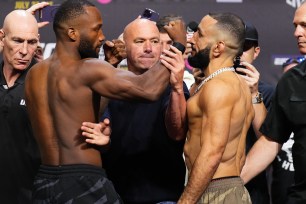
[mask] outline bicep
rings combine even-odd
[[[143,90],[140,84],[140,77],[139,77],[131,72],[125,70],[117,69],[108,64],[103,64],[103,66],[97,64],[91,69],[91,73],[87,73],[86,82],[87,80],[88,85],[92,90],[96,92],[102,96],[114,99],[123,99],[127,100],[133,98],[141,98]]]

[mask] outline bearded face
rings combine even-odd
[[[93,46],[89,39],[88,39],[84,37],[82,38],[81,38],[78,50],[82,59],[87,58],[98,58],[99,56],[99,52],[97,52],[95,48]]]
[[[201,69],[203,71],[208,67],[210,60],[209,55],[211,48],[211,46],[207,46],[207,47],[203,49],[198,52],[193,56],[189,56],[188,59],[189,64],[193,67]]]

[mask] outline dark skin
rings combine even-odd
[[[90,46],[91,51],[98,53],[104,39],[102,28],[102,19],[97,7],[84,7],[86,13],[77,17],[77,18],[62,24],[63,28],[58,35],[56,45],[55,51],[51,57],[37,64],[29,71],[26,81],[26,101],[34,133],[41,151],[42,160],[42,164],[47,165],[88,164],[102,167],[102,160],[99,152],[94,145],[86,143],[85,138],[82,134],[80,128],[83,121],[98,122],[98,116],[101,95],[102,96],[114,99],[137,100],[157,100],[164,90],[169,82],[170,72],[164,67],[160,63],[156,63],[149,71],[141,75],[136,75],[130,72],[124,70],[116,69],[108,63],[97,59],[82,59],[79,50],[79,46],[82,39],[86,39]],[[185,44],[185,36],[184,27],[181,22],[177,22],[167,27],[169,34],[174,40]]]

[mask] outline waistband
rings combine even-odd
[[[100,175],[101,176],[107,177],[107,176],[104,169],[103,168],[91,165],[83,164],[74,164],[72,165],[62,165],[58,166],[44,165],[40,165],[40,167],[38,171],[38,176],[50,177],[54,177],[73,176],[83,176],[87,174],[91,175],[96,174]]]
[[[231,187],[244,186],[244,183],[242,179],[238,176],[233,176],[235,177],[228,177],[213,179],[208,186],[207,189],[219,188],[222,187],[227,188]]]

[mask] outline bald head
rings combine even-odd
[[[38,42],[39,41],[38,26],[37,22],[34,16],[28,12],[23,10],[14,10],[6,16],[4,22],[2,31],[3,37],[1,44],[3,47],[3,53],[4,67],[10,67],[19,71],[24,70],[29,66],[37,48]]]
[[[153,34],[158,33],[159,35],[159,32],[155,22],[152,21],[147,19],[137,19],[133,21],[126,26],[123,33],[123,37],[124,41],[125,41],[132,36],[139,35],[147,33],[146,31],[151,32],[153,32]]]
[[[18,29],[22,31],[29,31],[37,34],[38,36],[38,25],[36,20],[34,16],[28,12],[24,10],[14,10],[7,15],[4,20],[3,29],[5,33],[6,34],[7,34],[12,30]]]

